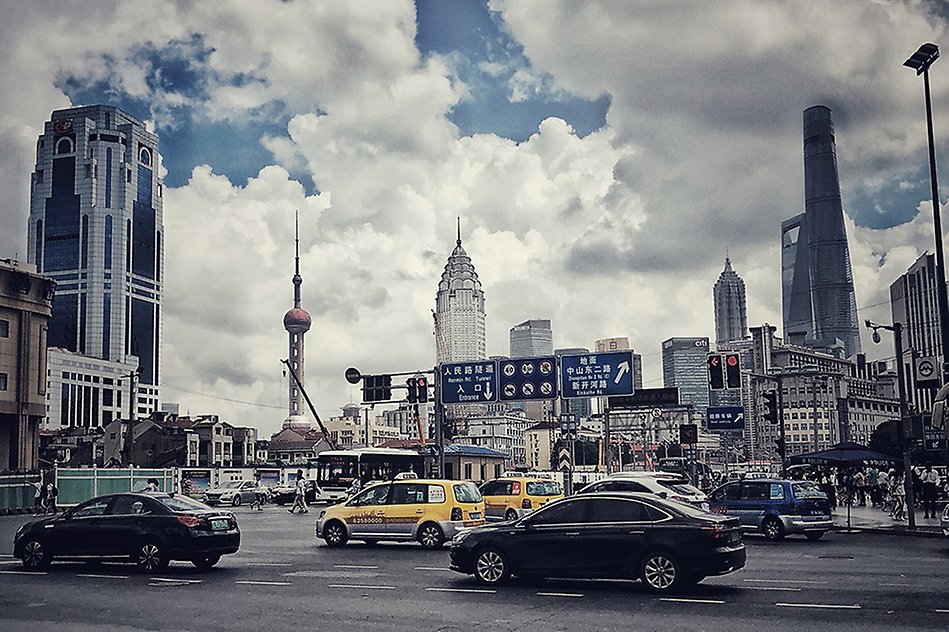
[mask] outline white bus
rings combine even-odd
[[[325,498],[335,500],[344,498],[357,477],[362,487],[370,481],[393,480],[399,473],[412,472],[420,478],[425,476],[425,456],[413,450],[386,448],[358,448],[349,450],[328,450],[317,455],[316,481]]]

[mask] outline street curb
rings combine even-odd
[[[907,537],[934,538],[941,538],[945,537],[941,531],[921,530],[910,530],[906,528],[865,527],[853,526],[848,529],[846,526],[839,526],[835,525],[831,532],[838,533],[869,533],[900,536]]]

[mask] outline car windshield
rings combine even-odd
[[[796,482],[792,484],[792,493],[796,499],[819,499],[823,500],[827,498],[826,494],[814,483],[809,481],[803,481],[801,482]]]
[[[537,496],[543,496],[558,495],[562,493],[560,484],[554,481],[538,481],[534,482],[527,482],[526,489],[528,495]]]
[[[677,493],[683,495],[702,495],[702,491],[688,483],[685,479],[672,479],[658,478],[657,480],[660,485]]]
[[[174,511],[202,511],[210,509],[206,504],[184,496],[159,496],[154,498],[165,506]]]
[[[473,483],[467,482],[464,483],[454,484],[453,489],[456,501],[466,503],[474,503],[482,501],[482,496],[478,489]]]
[[[230,482],[223,483],[218,486],[219,489],[236,489],[240,487],[242,483],[241,481],[232,481]]]

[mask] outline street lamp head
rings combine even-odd
[[[873,328],[873,326],[872,322],[868,319],[865,320],[865,325],[868,329]]]
[[[920,46],[918,50],[908,59],[902,65],[914,69],[920,75],[927,71],[932,64],[939,58],[939,51],[938,46],[932,43],[927,43]]]
[[[879,344],[881,341],[881,337],[878,330],[874,328],[872,335],[872,339],[875,344]]]

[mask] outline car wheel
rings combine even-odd
[[[428,549],[436,549],[442,546],[444,542],[444,536],[439,526],[430,522],[422,525],[417,534],[417,538],[422,547]]]
[[[231,504],[235,507],[240,506],[242,502],[242,498],[239,494],[235,494],[232,500]]]
[[[144,572],[155,572],[163,570],[168,566],[169,561],[163,549],[162,545],[153,540],[149,540],[140,545],[135,558],[137,567]]]
[[[46,568],[50,565],[52,558],[45,545],[40,540],[32,539],[24,545],[23,552],[20,559],[24,567],[30,570],[38,570]]]
[[[493,548],[485,548],[478,552],[475,558],[474,567],[474,575],[479,582],[486,585],[497,585],[506,581],[510,575],[510,568],[506,558],[501,552]]]
[[[652,551],[645,556],[640,566],[639,577],[645,587],[654,592],[669,592],[682,583],[684,578],[678,562],[674,556],[664,551]]]
[[[517,519],[518,515],[516,511],[512,508],[506,511],[505,515],[505,519],[508,521],[512,521]]]
[[[340,522],[334,520],[324,527],[323,537],[326,543],[330,547],[342,547],[348,542],[348,535],[345,526]]]
[[[823,531],[809,531],[804,534],[806,538],[811,541],[818,541],[824,536],[825,532]]]
[[[777,518],[769,517],[762,524],[761,531],[768,540],[776,541],[783,539],[785,535],[783,524]]]
[[[192,559],[192,564],[196,567],[202,570],[208,570],[217,564],[220,559],[221,555],[210,555]]]

